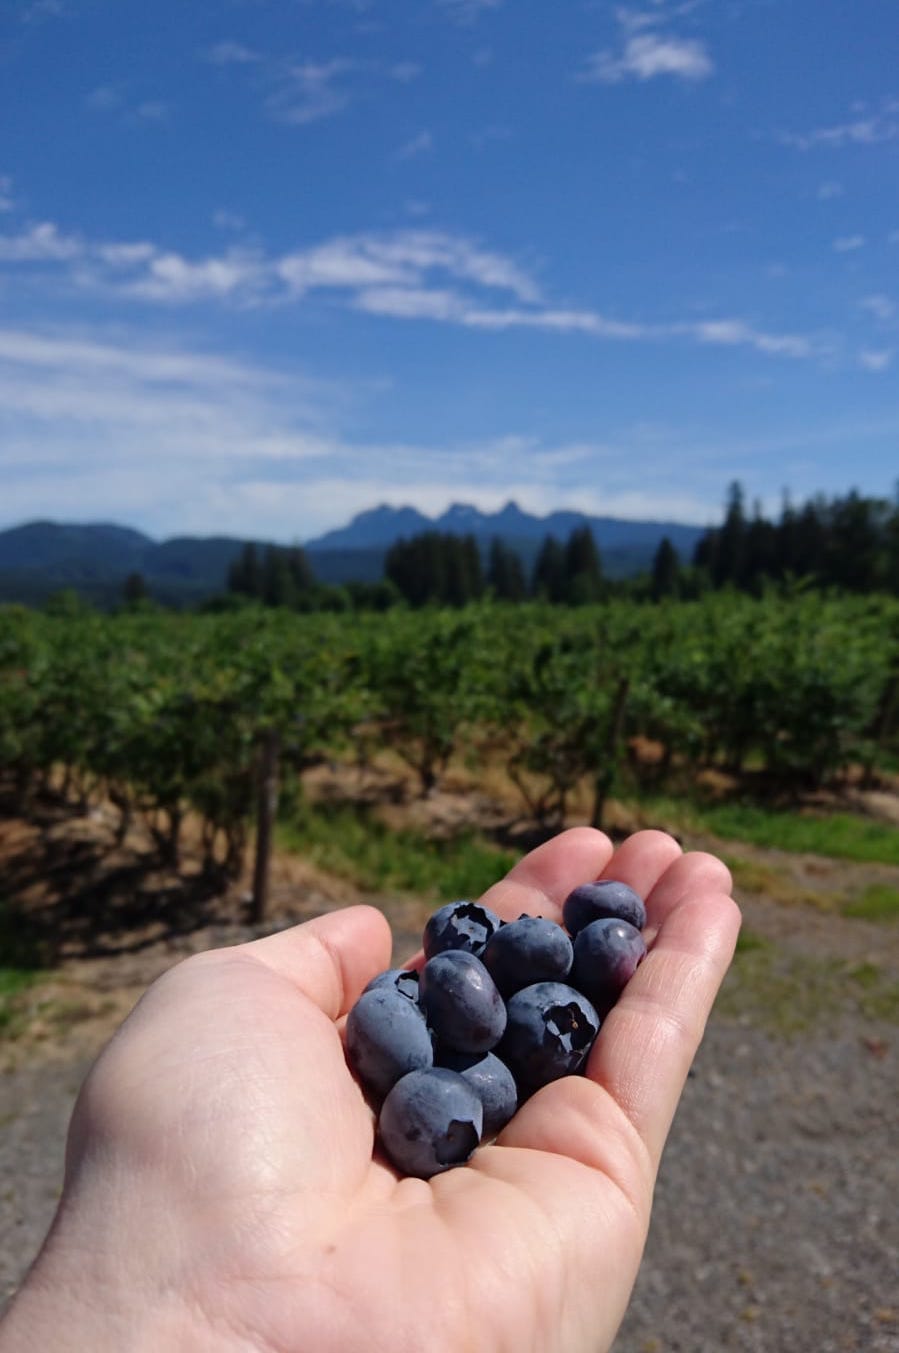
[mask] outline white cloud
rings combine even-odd
[[[125,89],[121,85],[108,84],[96,87],[86,96],[85,105],[93,111],[110,113],[118,112],[131,121],[148,122],[159,122],[167,119],[170,113],[170,106],[164,100],[148,99],[136,103],[130,101]]]
[[[226,40],[218,43],[206,51],[205,58],[211,63],[219,66],[252,64],[261,60],[260,54],[243,44]]]
[[[134,108],[134,115],[138,120],[156,122],[166,120],[170,113],[170,107],[165,101],[157,100],[148,100],[140,103]]]
[[[791,334],[776,334],[759,331],[741,320],[725,320],[700,322],[688,327],[699,342],[719,346],[748,346],[766,354],[801,359],[815,355],[815,346],[806,336]]]
[[[44,222],[33,226],[16,236],[0,236],[0,263],[41,262],[58,262],[71,260],[80,256],[84,250],[82,242],[75,237],[62,235],[54,223]]]
[[[12,187],[13,181],[10,175],[0,175],[0,213],[8,212],[13,210],[15,206],[15,201],[12,194]]]
[[[434,146],[432,134],[427,130],[423,130],[403,144],[396,152],[396,158],[403,160],[413,158],[419,155],[426,154],[433,150]]]
[[[388,73],[391,78],[401,83],[408,83],[420,77],[423,72],[422,64],[411,61],[395,62],[389,69]]]
[[[616,83],[626,79],[634,79],[643,82],[662,76],[670,76],[688,81],[698,81],[709,77],[714,72],[714,66],[704,43],[695,39],[686,39],[654,33],[638,33],[628,37],[620,54],[602,50],[588,58],[587,67],[580,77],[583,80]]]
[[[819,148],[841,149],[850,146],[874,145],[892,141],[899,137],[899,104],[894,100],[885,100],[879,110],[866,116],[856,117],[848,121],[817,128],[802,133],[782,132],[778,138],[783,144],[802,151],[808,151]]]
[[[873,373],[881,373],[885,371],[891,366],[894,354],[892,349],[884,349],[882,350],[863,350],[859,355],[859,365],[864,369]]]
[[[153,259],[157,253],[156,246],[146,241],[128,243],[101,244],[95,247],[94,252],[100,260],[114,268],[128,268]]]
[[[864,247],[866,243],[866,237],[860,234],[855,234],[850,236],[845,236],[834,239],[832,246],[835,252],[842,253],[854,252]]]
[[[450,20],[464,26],[474,25],[484,13],[499,8],[504,0],[436,0],[437,6]]]
[[[896,305],[889,297],[881,293],[867,296],[861,299],[859,303],[860,307],[865,310],[879,320],[886,321],[892,319],[896,312]]]
[[[227,358],[195,354],[176,349],[154,348],[134,343],[130,335],[128,343],[100,340],[84,336],[0,328],[0,359],[20,374],[29,369],[45,373],[64,373],[78,379],[115,375],[124,377],[137,384],[154,386],[158,384],[207,386],[254,387],[269,384],[273,376]]]
[[[844,191],[843,187],[838,181],[832,180],[827,180],[820,184],[817,191],[817,199],[823,201],[830,200],[842,196]]]
[[[123,93],[118,86],[106,84],[96,87],[88,94],[85,101],[88,108],[98,111],[108,111],[119,108],[123,101]]]
[[[648,494],[631,488],[633,462],[626,445],[584,442],[553,444],[517,434],[464,443],[377,443],[347,440],[336,431],[334,417],[294,372],[289,377],[227,358],[170,347],[149,348],[125,329],[101,336],[0,329],[0,407],[3,411],[4,524],[40,516],[68,520],[107,518],[130,522],[157,535],[224,532],[286,540],[314,536],[378,501],[410,502],[432,516],[460,497],[493,511],[513,496],[526,508],[540,513],[576,502],[582,509],[638,517],[655,516],[704,521],[717,506],[717,480],[714,507],[684,492],[677,462],[663,447],[651,456]],[[583,488],[585,476],[595,482],[602,468],[603,494]]]
[[[212,222],[216,229],[224,231],[243,232],[246,228],[246,221],[240,214],[224,208],[213,211]]]
[[[173,252],[156,254],[150,259],[144,276],[128,282],[124,288],[130,295],[147,300],[179,304],[199,300],[237,298],[243,303],[250,303],[260,294],[265,284],[266,268],[258,256],[250,251],[233,250],[224,255],[193,262]]]
[[[266,108],[276,120],[294,125],[306,125],[334,115],[344,110],[350,102],[349,91],[340,84],[345,76],[355,68],[355,62],[337,58],[323,63],[308,62],[290,63],[281,68],[276,77],[276,87],[266,100]]]
[[[819,342],[803,335],[762,330],[738,318],[637,323],[610,317],[592,308],[565,307],[546,301],[535,279],[515,260],[461,236],[431,228],[340,236],[275,257],[257,248],[233,247],[220,254],[194,260],[146,241],[90,242],[64,235],[47,222],[17,236],[0,237],[0,264],[45,263],[47,279],[60,275],[68,284],[152,304],[180,305],[214,303],[250,306],[297,303],[313,292],[335,293],[354,309],[399,320],[428,320],[496,334],[514,329],[585,335],[613,341],[661,342],[684,339],[706,345],[749,348],[772,357],[805,358],[827,355]]]
[[[46,18],[59,17],[66,13],[66,7],[63,0],[29,0],[21,6],[20,16],[21,20],[26,23],[38,22]]]

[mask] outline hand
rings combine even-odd
[[[390,964],[390,935],[384,916],[369,907],[349,908],[256,942],[191,957],[156,981],[101,1055],[83,1086],[70,1126],[64,1194],[44,1248],[0,1329],[0,1353],[117,1350],[289,1353],[474,1353],[596,1353],[609,1348],[626,1309],[647,1234],[652,1190],[661,1151],[711,1004],[732,956],[739,923],[726,867],[709,854],[686,854],[662,832],[637,832],[615,852],[602,833],[578,827],[531,852],[483,900],[506,919],[525,911],[560,919],[560,903],[574,886],[602,875],[625,880],[647,899],[649,953],[601,1030],[584,1076],[555,1081],[525,1103],[495,1143],[477,1151],[470,1164],[429,1180],[402,1179],[373,1150],[374,1117],[346,1066],[340,1036],[342,1018],[369,978]]]

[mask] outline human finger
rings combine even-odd
[[[583,1077],[567,1077],[544,1088],[521,1107],[499,1138],[500,1144],[548,1151],[570,1156],[613,1177],[632,1197],[651,1184],[686,1076],[700,1041],[711,1006],[732,957],[740,916],[729,895],[707,890],[681,902],[664,921],[655,944],[602,1025]]]
[[[732,879],[730,871],[722,861],[712,854],[700,851],[690,851],[674,859],[645,897],[647,909],[647,942],[651,943],[665,919],[684,899],[699,892],[719,891],[730,895],[732,888]]]
[[[718,889],[706,887],[684,897],[668,912],[648,953],[603,1024],[587,1066],[587,1076],[610,1094],[643,1140],[655,1170],[686,1078],[701,1040],[712,1005],[732,959],[740,924],[740,913],[732,897]]]
[[[524,856],[504,878],[490,888],[482,897],[481,902],[506,920],[515,919],[523,912],[543,915],[560,922],[562,904],[569,893],[580,884],[597,878],[613,855],[612,843],[604,833],[589,827],[575,827],[562,832]]]
[[[331,912],[299,925],[238,947],[233,951],[254,958],[289,980],[333,1020],[346,1013],[371,978],[389,966],[392,944],[389,924],[383,913],[371,906],[358,905]]]

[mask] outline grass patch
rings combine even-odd
[[[761,936],[749,930],[744,925],[739,932],[736,945],[736,954],[740,954],[751,953],[765,948],[767,943]]]
[[[496,847],[475,832],[468,831],[446,838],[433,838],[413,829],[393,830],[369,810],[343,805],[332,808],[303,808],[295,819],[278,825],[278,844],[283,848],[303,855],[321,869],[350,881],[366,891],[408,893],[418,897],[443,901],[478,896],[507,872],[518,858]]]
[[[22,993],[34,983],[38,976],[36,972],[13,968],[0,967],[0,1032],[6,1040],[16,1037],[21,1030],[24,1017],[23,1003],[21,999]]]
[[[833,1027],[844,1012],[855,1011],[866,1018],[899,1024],[899,982],[875,963],[851,964],[838,959],[818,957],[787,950],[745,930],[740,935],[734,962],[719,995],[717,1009],[726,1016],[748,1019],[754,1024],[784,1037],[795,1037],[811,1030]]]
[[[798,811],[790,812],[742,803],[705,804],[675,799],[659,798],[643,802],[643,812],[669,825],[694,833],[707,833],[723,839],[740,840],[765,848],[774,848],[796,853],[811,853],[834,858],[899,865],[899,832],[894,825],[851,813],[813,814]]]
[[[814,906],[822,910],[835,910],[835,901],[832,895],[813,890],[800,884],[783,872],[762,863],[728,855],[722,855],[723,861],[730,870],[736,889],[767,897],[781,905],[790,906]]]
[[[899,922],[899,889],[887,884],[876,883],[867,886],[859,895],[845,902],[841,908],[843,915],[880,922]]]
[[[20,1031],[24,1014],[23,994],[39,977],[40,957],[20,918],[9,903],[0,898],[0,1031],[6,1039],[14,1038]]]

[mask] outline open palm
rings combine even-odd
[[[374,1149],[374,1118],[346,1066],[340,1037],[342,1018],[369,978],[390,964],[390,936],[383,916],[368,907],[350,908],[254,943],[198,956],[176,967],[153,986],[102,1055],[85,1084],[70,1130],[65,1193],[34,1279],[102,1290],[118,1337],[156,1316],[158,1348],[310,1353],[568,1350],[595,1353],[610,1347],[630,1296],[647,1232],[653,1183],[665,1137],[712,1001],[732,955],[739,922],[725,866],[707,854],[682,854],[674,840],[658,832],[636,833],[616,853],[601,832],[574,828],[528,855],[484,899],[505,919],[527,912],[559,919],[561,901],[575,885],[603,875],[623,879],[647,898],[649,953],[599,1034],[584,1077],[570,1077],[543,1088],[522,1107],[494,1144],[480,1149],[468,1166],[425,1180],[402,1179]]]

